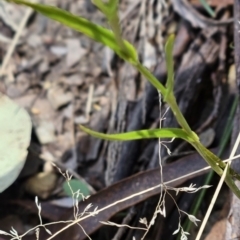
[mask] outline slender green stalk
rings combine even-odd
[[[139,63],[135,66],[134,66],[152,85],[158,90],[159,90],[163,96],[165,96],[167,92],[167,90],[159,81],[149,70],[140,63]]]
[[[165,100],[169,105],[180,126],[182,127],[191,138],[197,142],[199,142],[199,139],[197,135],[192,131],[183,115],[182,114],[177,104],[175,97],[173,93],[173,87],[170,92],[169,92],[167,88],[166,88],[155,78],[153,74],[140,63],[139,64],[135,66],[140,73],[158,90],[160,91],[163,96],[163,97]]]
[[[170,93],[166,99],[166,101],[169,105],[180,126],[188,133],[195,142],[200,144],[199,139],[199,137],[192,131],[183,115],[178,106],[176,100],[175,95],[174,97],[173,93],[174,92]]]
[[[168,103],[176,118],[179,124],[186,132],[194,141],[195,142],[191,142],[192,145],[207,162],[212,168],[219,176],[222,176],[226,164],[219,159],[221,158],[218,157],[201,144],[197,135],[192,131],[181,112],[176,102],[175,95],[174,97],[173,93],[169,93],[166,99],[165,99],[167,103]],[[154,76],[145,68],[140,64],[139,63],[136,67],[153,85],[154,86],[160,91],[164,97],[165,97],[167,93],[166,87],[165,89]],[[226,184],[227,184],[234,193],[240,198],[240,191],[235,184],[232,178],[232,174],[233,170],[229,168],[228,173],[225,179]],[[235,173],[235,177],[237,176],[239,179],[239,174]]]

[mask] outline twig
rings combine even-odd
[[[92,106],[93,98],[94,89],[94,85],[92,84],[90,84],[89,88],[87,101],[86,108],[86,115],[87,123],[90,119],[90,114]]]
[[[30,16],[33,11],[30,7],[29,9],[26,10],[25,14],[13,39],[3,60],[2,65],[0,69],[0,77],[4,75],[6,68],[7,65],[13,53],[17,43],[26,24]]]

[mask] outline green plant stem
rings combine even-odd
[[[179,124],[186,132],[191,138],[194,141],[189,143],[199,152],[199,153],[206,161],[219,176],[222,176],[224,169],[227,165],[219,159],[221,158],[218,157],[201,144],[197,135],[192,131],[181,112],[177,104],[175,97],[173,93],[169,93],[167,97],[168,98],[164,98],[169,105]],[[167,89],[142,65],[140,63],[135,66],[144,77],[151,82],[154,87],[155,87],[162,93],[163,97],[165,97],[167,93]],[[226,184],[227,184],[234,193],[240,198],[240,191],[235,184],[232,178],[232,174],[233,170],[229,168],[228,173],[225,179]],[[240,178],[239,174],[235,173],[235,177]]]
[[[220,160],[217,156],[207,149],[200,143],[198,144],[194,143],[192,144],[199,153],[207,162],[212,168],[219,176],[222,176],[224,169],[226,166],[226,164]],[[229,187],[236,195],[240,200],[240,191],[236,185],[235,184],[233,179],[232,178],[232,174],[230,174],[230,171],[234,171],[233,170],[229,168],[225,180],[226,183]]]
[[[117,14],[115,15],[110,19],[109,18],[109,23],[111,28],[113,31],[117,42],[120,46],[122,49],[124,53],[125,51],[126,53],[127,49],[121,36],[121,30],[119,24],[119,18]]]
[[[168,94],[167,93],[167,89],[152,75],[150,71],[141,64],[139,63],[136,67],[139,72],[149,81],[150,81],[153,86],[159,90],[165,99],[165,100],[169,105],[180,126],[186,131],[193,140],[199,142],[199,139],[197,135],[192,131],[184,117],[181,112],[177,104],[175,97],[172,92]]]
[[[166,93],[167,93],[167,89],[161,84],[157,78],[155,78],[151,72],[139,62],[135,65],[133,65],[151,84],[158,90],[159,90],[164,97],[165,97]]]
[[[200,143],[192,143],[193,146],[207,162],[212,168],[219,176],[222,176],[224,169],[226,165],[225,163],[220,160],[217,156],[210,151],[204,146]]]
[[[184,117],[181,112],[178,106],[174,94],[173,96],[173,92],[169,93],[168,93],[166,88],[155,78],[151,72],[140,63],[139,63],[135,66],[139,72],[158,90],[160,91],[163,96],[163,97],[165,100],[169,105],[180,126],[186,131],[193,140],[199,142],[199,139],[197,135],[192,131]]]
[[[169,105],[179,124],[187,133],[191,138],[194,141],[189,143],[193,144],[192,145],[206,161],[219,176],[222,176],[224,170],[226,166],[226,164],[219,159],[221,158],[218,157],[201,144],[197,135],[192,131],[181,112],[177,104],[174,94],[170,92],[165,100]],[[162,93],[163,97],[165,97],[167,93],[166,89],[148,70],[139,63],[136,67],[143,75],[145,77]],[[232,178],[233,172],[233,170],[229,168],[228,173],[225,179],[226,184],[227,184],[234,193],[240,198],[240,191],[235,184]],[[240,178],[239,174],[235,173],[234,177]]]
[[[173,93],[174,92],[171,92],[166,99],[166,101],[169,105],[173,113],[179,124],[189,135],[196,143],[200,143],[199,140],[198,136],[193,132],[187,122],[179,108],[177,104],[176,99]]]
[[[229,139],[231,135],[232,127],[232,123],[234,116],[238,103],[238,96],[236,96],[233,103],[224,131],[221,138],[219,149],[217,156],[221,157]],[[207,191],[207,189],[202,189],[199,194],[198,197],[195,198],[195,201],[192,208],[190,212],[191,212],[192,215],[196,216],[197,213],[199,209],[203,199]],[[203,185],[209,185],[211,181],[214,174],[214,171],[211,170],[208,174],[205,180]],[[192,225],[192,223],[188,218],[185,222],[184,226],[184,230],[187,232],[189,232]],[[180,239],[181,235],[179,235],[178,238],[178,240]]]

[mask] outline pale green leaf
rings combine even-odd
[[[28,153],[27,149],[30,143],[32,125],[31,120],[27,112],[6,96],[0,93],[0,131],[1,135],[0,142],[0,192],[4,191],[7,188],[15,181],[23,167]]]

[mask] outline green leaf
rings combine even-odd
[[[181,138],[189,142],[190,142],[194,141],[187,134],[184,130],[177,128],[170,128],[156,129],[142,130],[129,132],[125,133],[115,134],[106,134],[97,132],[89,129],[81,125],[80,124],[80,128],[85,132],[95,137],[100,138],[105,140],[109,140],[113,141],[114,140],[123,141],[136,140],[154,138]]]
[[[166,100],[171,93],[173,93],[174,83],[174,70],[173,53],[174,40],[175,38],[173,34],[168,38],[166,45],[165,46],[166,61],[167,69],[167,81],[166,85],[167,91],[166,95],[164,99],[166,102]]]
[[[0,93],[0,134],[1,132],[0,142],[0,192],[4,191],[7,188],[15,181],[23,167],[25,163],[28,152],[27,149],[30,143],[31,137],[32,125],[30,117],[27,112],[13,101],[6,96]]]
[[[99,25],[93,23],[84,18],[74,15],[64,10],[60,9],[56,7],[33,3],[27,1],[21,0],[8,0],[11,2],[28,6],[32,8],[36,11],[47,17],[56,21],[77,31],[82,33],[90,38],[107,46],[113,50],[117,54],[126,61],[134,65],[138,64],[138,56],[136,51],[134,47],[129,42],[124,40],[124,45],[125,49],[123,49],[117,44],[116,39],[113,32]]]
[[[68,196],[73,197],[75,199],[82,200],[82,196],[75,193],[79,190],[85,197],[89,195],[90,193],[90,192],[86,184],[85,183],[80,181],[80,180],[73,179],[68,182],[66,180],[63,185],[63,189],[65,194]],[[71,190],[69,186],[69,184],[71,186]],[[72,193],[73,191],[74,195]]]
[[[208,3],[204,0],[200,0],[201,3],[205,9],[211,17],[215,17],[215,13]]]

